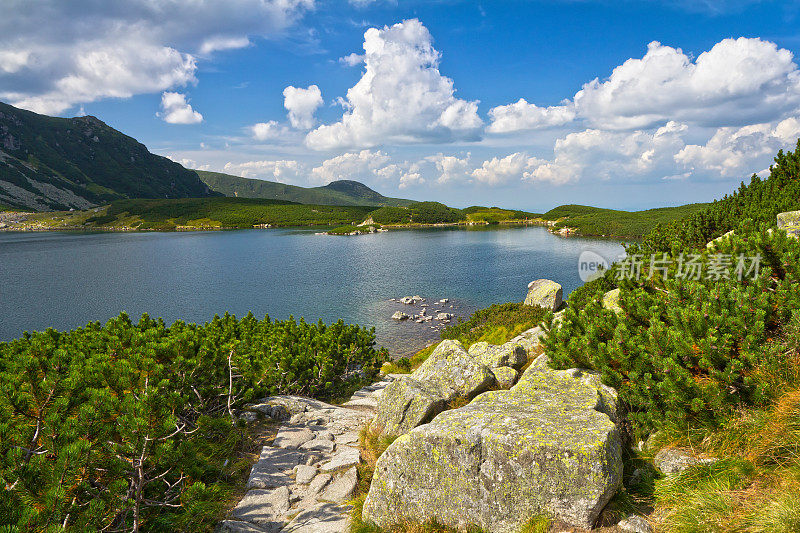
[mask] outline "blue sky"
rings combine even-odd
[[[145,143],[151,150],[192,167],[309,186],[344,178],[359,180],[388,195],[441,201],[457,206],[492,204],[541,211],[567,202],[631,209],[711,200],[729,192],[752,173],[765,171],[777,149],[793,147],[800,135],[800,77],[795,56],[800,46],[800,2],[738,1],[418,1],[230,0],[223,2],[184,0],[139,0],[108,2],[97,0],[1,0],[6,15],[0,21],[0,100],[39,112],[64,116],[89,113]]]

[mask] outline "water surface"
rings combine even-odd
[[[322,236],[309,229],[250,230],[215,232],[133,233],[0,233],[0,341],[14,339],[27,330],[71,329],[95,320],[104,321],[124,311],[135,317],[145,312],[171,322],[177,319],[201,323],[227,311],[240,316],[250,311],[260,317],[321,319],[327,323],[339,319],[376,328],[379,342],[396,354],[412,352],[439,335],[429,324],[397,323],[389,318],[394,311],[410,309],[388,299],[418,294],[432,302],[446,297],[452,301],[445,306],[431,306],[463,316],[494,303],[523,300],[529,280],[547,277],[563,284],[565,295],[581,284],[576,266],[580,252],[588,248],[612,258],[623,250],[615,241],[553,236],[541,227],[467,230],[461,229],[406,230],[353,237]]]

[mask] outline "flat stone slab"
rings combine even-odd
[[[256,526],[247,522],[231,520],[225,520],[219,524],[215,532],[218,533],[266,533],[268,530]]]
[[[326,501],[330,501],[338,503],[343,503],[351,498],[356,488],[358,479],[356,467],[352,467],[344,473],[328,484],[324,491],[319,497],[320,500]]]
[[[269,489],[292,483],[287,473],[300,463],[302,456],[300,452],[265,446],[262,449],[259,459],[252,468],[247,485],[247,489]]]
[[[295,482],[299,484],[307,484],[311,482],[317,474],[318,472],[317,468],[312,466],[306,465],[298,465],[295,469]]]
[[[314,432],[306,427],[282,427],[273,441],[273,447],[290,449],[294,449],[298,448],[305,443],[315,438]]]
[[[248,491],[243,498],[230,514],[230,518],[237,521],[249,522],[267,531],[279,531],[286,522],[280,518],[290,509],[289,497],[290,493],[288,487],[282,486],[275,489],[256,489]]]
[[[310,440],[301,445],[300,449],[304,450],[313,451],[317,451],[329,454],[333,452],[335,447],[335,443],[327,438],[321,437]]]
[[[332,472],[358,465],[360,461],[360,453],[358,449],[344,445],[339,448],[336,454],[329,462],[325,463],[320,467],[323,472]]]
[[[349,516],[350,508],[351,507],[329,502],[322,502],[302,512],[295,517],[283,531],[287,533],[343,533],[349,531],[350,525],[350,520]]]

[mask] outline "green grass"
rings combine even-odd
[[[133,225],[139,229],[174,229],[178,226],[241,228],[249,228],[257,224],[270,224],[274,226],[337,225],[362,221],[372,208],[363,206],[319,206],[298,204],[277,200],[218,197],[214,198],[166,200],[123,200],[112,203],[105,214],[90,218],[87,222],[96,226],[108,226]]]
[[[465,214],[467,220],[471,222],[485,222],[492,224],[507,223],[517,221],[522,221],[526,219],[536,219],[541,217],[541,215],[533,213],[516,210],[510,210],[497,207],[491,207],[474,206],[461,210]]]
[[[664,224],[690,216],[706,208],[709,204],[697,203],[674,207],[659,208],[633,212],[600,208],[578,205],[565,205],[554,208],[541,216],[545,220],[557,220],[556,229],[567,227],[576,229],[579,234],[584,235],[638,238],[647,234],[658,224]]]
[[[521,333],[538,325],[551,314],[543,308],[524,305],[515,301],[503,304],[494,304],[488,308],[477,311],[467,321],[461,321],[444,329],[441,334],[442,339],[453,339],[458,340],[467,347],[476,342],[485,341],[491,344],[501,344],[510,340]]]

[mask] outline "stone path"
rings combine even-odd
[[[263,447],[258,460],[251,470],[245,496],[218,527],[218,533],[337,533],[347,531],[350,523],[348,501],[354,493],[357,483],[357,466],[360,460],[358,445],[360,429],[373,417],[378,398],[385,387],[398,376],[387,375],[380,381],[359,390],[341,407],[298,396],[278,396],[267,398],[249,408],[273,418],[288,420],[280,428],[272,444]]]

